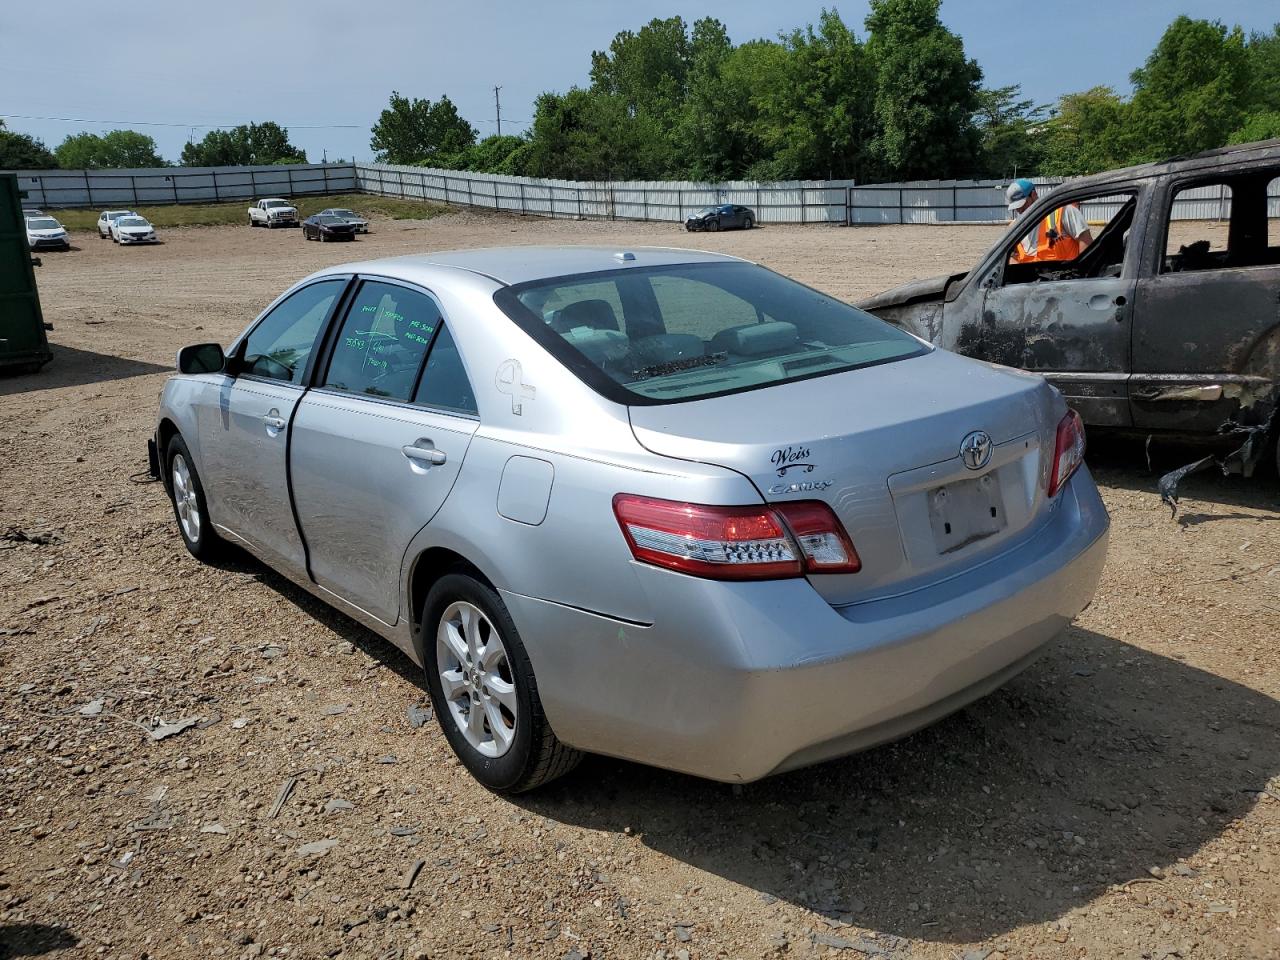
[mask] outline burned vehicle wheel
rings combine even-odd
[[[450,573],[441,578],[430,590],[423,609],[424,657],[428,684],[441,726],[454,751],[473,776],[492,791],[515,793],[529,790],[569,772],[579,761],[582,754],[558,742],[544,715],[531,665],[515,626],[502,600],[492,589],[463,573]]]
[[[189,451],[181,437],[175,436],[167,448],[167,479],[175,515],[184,544],[193,556],[207,562],[221,552],[224,543],[214,530],[208,516],[204,492]]]

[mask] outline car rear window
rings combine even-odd
[[[757,265],[742,263],[697,263],[634,268],[527,282],[497,291],[495,301],[503,311],[599,393],[617,402],[638,405],[672,403],[734,393],[918,356],[931,349],[919,341],[863,311]]]

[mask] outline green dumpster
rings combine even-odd
[[[16,175],[0,173],[0,374],[37,372],[52,356],[47,340],[21,206],[21,195],[18,189]]]

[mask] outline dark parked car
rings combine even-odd
[[[743,205],[723,204],[703,208],[687,218],[685,222],[686,229],[691,232],[704,230],[715,231],[723,229],[750,229],[757,223],[754,211]]]
[[[1093,175],[1068,182],[1033,203],[992,249],[967,273],[916,281],[861,302],[859,306],[938,345],[969,356],[1040,373],[1057,386],[1089,425],[1182,439],[1228,436],[1249,441],[1225,467],[1248,475],[1280,425],[1275,415],[1280,389],[1280,139]],[[1052,237],[1041,225],[1062,222],[1061,212],[1076,204],[1087,219],[1091,241],[1071,260],[1028,260],[1018,249],[1032,230]]]
[[[302,223],[302,233],[305,239],[309,240],[316,239],[321,241],[338,240],[354,240],[357,228],[355,224],[341,217],[323,214],[317,214],[305,219]]]

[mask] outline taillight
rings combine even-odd
[[[1053,498],[1083,461],[1086,444],[1084,426],[1081,418],[1076,411],[1070,409],[1057,426],[1054,457],[1049,479],[1048,496]]]
[[[618,493],[613,500],[614,512],[635,559],[706,578],[739,580],[799,577],[809,573],[854,573],[860,569],[860,561],[849,537],[828,505],[817,501],[804,501],[773,506],[712,506]]]

